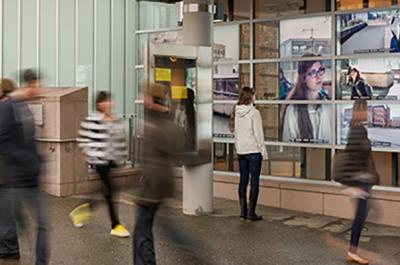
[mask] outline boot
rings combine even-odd
[[[249,205],[249,209],[247,219],[251,221],[258,221],[263,219],[262,216],[257,215],[255,212],[256,204],[256,200],[252,199],[254,200],[250,200]]]
[[[246,220],[247,218],[247,202],[246,198],[240,198],[239,203],[240,201],[240,206],[241,210],[240,217],[242,220]]]

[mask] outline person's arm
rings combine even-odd
[[[259,111],[257,110],[254,115],[252,120],[253,126],[254,136],[260,151],[264,159],[268,159],[268,155],[266,150],[265,143],[264,133],[261,115]]]

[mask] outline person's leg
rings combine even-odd
[[[260,176],[261,170],[262,156],[261,154],[253,154],[249,156],[249,165],[251,176],[251,185],[249,203],[249,219],[254,220],[259,220],[262,218],[259,216],[257,216],[255,210],[256,210],[256,206],[259,194],[259,186]]]
[[[11,195],[8,189],[1,187],[0,190],[0,258],[2,259],[15,258],[19,258],[19,248],[16,223],[13,212],[14,213]]]
[[[135,226],[133,234],[133,265],[155,265],[156,263],[153,233],[152,229],[153,229],[154,218],[158,208],[158,205],[149,206],[145,205],[137,205],[136,210],[137,217]]]
[[[249,181],[249,173],[250,175],[249,166],[249,161],[246,155],[239,155],[238,157],[239,161],[240,181],[238,191],[239,196],[239,200],[241,211],[240,217],[243,219],[246,219],[248,214],[247,209],[247,195],[246,197],[248,183]]]
[[[111,226],[113,230],[118,224],[120,224],[113,201],[114,187],[113,187],[109,177],[111,169],[110,165],[106,165],[104,166],[96,166],[96,170],[98,173],[105,187],[104,196],[106,200],[108,207],[110,217],[111,221]]]
[[[48,217],[50,214],[48,213],[49,209],[46,205],[46,203],[43,192],[37,187],[32,187],[30,188],[18,189],[18,197],[22,198],[22,202],[27,208],[31,212],[32,212],[36,221],[37,229],[36,252],[36,265],[47,265],[49,262],[49,253],[48,234],[49,224]]]
[[[350,252],[355,253],[357,252],[357,247],[358,249],[359,242],[361,235],[362,230],[367,216],[367,199],[358,199],[357,207],[354,221],[353,222],[351,233],[350,248]]]

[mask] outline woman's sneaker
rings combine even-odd
[[[91,216],[91,207],[89,203],[84,203],[86,204],[83,204],[74,209],[69,215],[70,218],[72,222],[75,227],[79,228],[83,227],[85,223],[87,223]]]
[[[123,225],[119,224],[113,228],[110,233],[112,235],[118,237],[125,238],[130,236],[130,233],[128,231]]]

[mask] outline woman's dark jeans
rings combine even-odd
[[[368,210],[367,207],[367,198],[363,199],[359,198],[357,203],[357,207],[354,221],[353,222],[351,233],[350,248],[353,250],[357,249],[359,242],[361,234],[367,215]]]
[[[239,159],[240,180],[239,189],[239,198],[241,209],[241,216],[247,217],[248,216],[255,216],[255,210],[259,192],[259,184],[262,162],[262,156],[259,152],[254,154],[238,155]],[[250,179],[251,174],[250,189],[249,206],[247,209],[247,197],[246,195],[247,191],[247,187]]]

